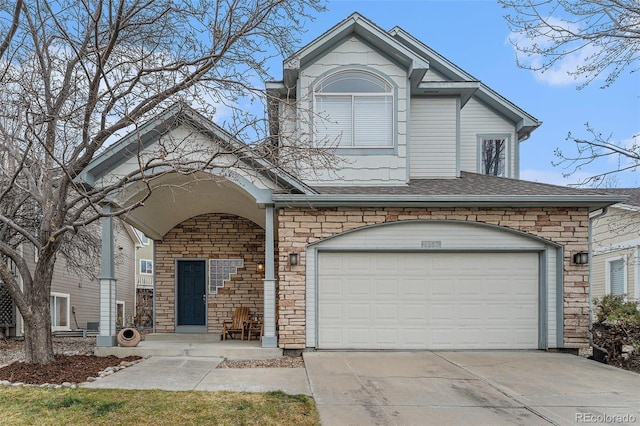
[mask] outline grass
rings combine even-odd
[[[103,389],[49,389],[33,387],[0,387],[0,416],[2,425],[163,425],[320,425],[319,417],[312,399],[303,395],[289,395],[282,392],[252,393],[218,392],[174,392],[155,390],[147,391]]]

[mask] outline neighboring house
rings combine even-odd
[[[245,306],[264,320],[263,346],[286,349],[517,349],[580,348],[589,344],[589,266],[572,263],[574,253],[587,250],[589,212],[624,199],[615,195],[519,180],[520,144],[542,123],[398,27],[386,32],[358,14],[352,15],[284,61],[284,81],[267,83],[267,90],[281,102],[269,111],[274,141],[285,152],[284,136],[296,135],[293,143],[310,143],[323,148],[329,140],[337,143],[335,167],[315,174],[303,162],[285,171],[262,158],[241,158],[238,166],[217,176],[168,174],[159,181],[143,206],[127,214],[126,220],[154,240],[155,306],[154,330],[158,333],[195,332],[221,334],[223,321],[231,317],[236,307]],[[239,142],[189,107],[176,104],[117,143],[91,163],[81,176],[90,184],[135,170],[135,152],[151,153],[166,141],[191,141],[198,146],[239,146]],[[145,190],[134,183],[112,201],[126,207]],[[114,343],[113,327],[105,315],[97,344],[108,347]],[[107,313],[114,303],[108,296],[113,280],[104,276],[102,305]]]
[[[592,240],[592,270],[591,274],[592,298],[601,298],[605,295],[619,295],[624,296],[628,299],[640,300],[640,188],[623,188],[621,189],[607,189],[607,193],[629,196],[623,202],[612,205],[607,209],[605,214],[600,216],[593,220]]]
[[[50,301],[52,325],[52,331],[68,331],[78,329],[97,329],[100,317],[99,288],[96,280],[72,268],[67,268],[67,263],[62,256],[58,256],[55,266],[52,280]],[[135,247],[139,240],[130,226],[115,220],[115,272],[117,281],[116,296],[116,316],[115,321],[118,326],[123,326],[132,324],[135,305],[134,292],[134,277]],[[11,310],[12,324],[8,329],[9,335],[23,335],[22,319],[10,297],[7,293],[2,295],[1,306]],[[31,245],[23,245],[21,250],[28,262],[30,271],[34,269],[38,254]],[[98,257],[95,274],[99,272]],[[97,225],[96,229],[98,233],[101,227]]]
[[[141,243],[136,249],[136,268],[135,272],[136,292],[136,309],[135,313],[136,317],[135,323],[139,326],[151,327],[153,319],[153,275],[154,269],[153,265],[154,247],[153,240],[149,239],[140,231],[136,230],[136,233]]]

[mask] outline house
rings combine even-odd
[[[621,188],[619,189],[606,189],[607,193],[628,196],[623,202],[612,205],[603,214],[599,214],[593,220],[593,229],[591,286],[593,298],[601,298],[605,295],[617,295],[624,296],[629,299],[640,300],[640,188]]]
[[[234,167],[206,173],[164,174],[143,206],[128,213],[124,219],[154,240],[155,305],[154,332],[219,334],[236,307],[245,306],[264,321],[263,346],[295,351],[309,349],[517,349],[580,348],[589,344],[589,266],[573,263],[574,254],[588,249],[589,212],[622,200],[620,196],[519,180],[520,145],[542,123],[398,27],[385,31],[355,12],[283,62],[283,80],[265,83],[274,99],[269,110],[276,158],[243,156],[228,162]],[[87,167],[81,177],[92,186],[135,171],[137,151],[148,161],[160,147],[170,145],[210,146],[232,152],[242,144],[215,124],[185,105],[176,104],[112,146]],[[303,158],[286,168],[274,166],[292,145],[308,145],[335,155],[330,167],[315,169]],[[141,184],[132,183],[112,199],[118,206],[129,206],[145,192]],[[101,281],[102,303],[106,313],[113,309],[112,279],[105,275]],[[113,326],[104,315],[98,345],[114,345]]]
[[[153,244],[153,240],[149,239],[139,230],[135,231],[141,243],[136,249],[135,254],[135,288],[136,304],[135,315],[136,317],[135,324],[139,326],[151,327],[153,319],[153,255],[154,251]]]
[[[95,279],[68,264],[64,257],[58,256],[54,269],[51,287],[50,299],[52,331],[69,331],[79,329],[98,329],[100,317],[99,288]],[[115,253],[114,258],[116,283],[116,307],[114,320],[117,327],[130,325],[133,319],[134,307],[134,270],[135,248],[139,241],[131,227],[120,221],[115,221],[114,241]],[[0,292],[1,326],[12,336],[22,336],[24,331],[22,319],[7,291]],[[21,250],[28,264],[29,269],[33,271],[36,265],[38,253],[31,245],[23,244]],[[96,231],[101,228],[97,224]],[[94,261],[100,261],[97,256]],[[97,275],[97,268],[93,273]]]

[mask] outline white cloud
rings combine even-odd
[[[572,52],[567,54],[550,68],[545,71],[532,71],[537,80],[553,86],[564,86],[584,83],[588,76],[583,75],[577,76],[569,74],[579,67],[584,65],[588,57],[594,53],[595,49],[590,45],[586,45],[579,48]],[[536,45],[541,48],[551,47],[554,43],[552,38],[542,35],[532,39],[522,32],[512,32],[509,37],[510,42],[514,45],[514,49],[520,63],[527,67],[534,69],[541,68],[544,63],[548,62],[548,58],[538,54],[526,54],[515,49],[515,45],[525,49],[530,48]],[[579,33],[580,29],[577,25],[555,18],[551,17],[547,19],[550,24],[572,29]],[[572,45],[567,45],[561,48],[567,50],[576,46]]]

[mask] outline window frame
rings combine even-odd
[[[120,300],[116,300],[116,327],[125,327],[126,322],[126,318],[125,301]],[[118,325],[118,309],[121,305],[122,307],[122,323]]]
[[[71,330],[70,324],[71,320],[70,316],[71,314],[71,307],[70,294],[64,293],[54,292],[50,292],[50,307],[51,323],[51,327],[52,331],[67,331]],[[57,307],[55,302],[56,298],[63,298],[67,300],[66,309],[66,317],[67,325],[63,326],[55,325],[60,320],[57,318],[58,310],[55,308]],[[55,309],[51,309],[52,307]],[[58,319],[58,321],[55,320]]]
[[[512,177],[511,168],[511,139],[512,135],[508,133],[486,133],[486,134],[477,134],[477,170],[479,174],[497,177]],[[484,141],[489,140],[497,140],[500,139],[504,139],[505,147],[503,151],[504,161],[504,171],[502,175],[487,174],[484,169],[483,150]]]
[[[313,115],[318,116],[318,120],[323,120],[319,111],[319,100],[323,98],[350,98],[351,118],[351,137],[349,145],[343,145],[343,140],[341,139],[338,144],[331,143],[328,148],[339,150],[343,154],[352,154],[366,152],[384,153],[395,152],[397,136],[396,134],[397,122],[397,101],[398,97],[396,84],[390,78],[372,70],[359,68],[350,67],[337,70],[334,70],[319,77],[311,86],[312,98],[311,104]],[[389,132],[389,143],[384,145],[358,145],[354,136],[356,133],[355,106],[357,97],[361,98],[382,97],[389,98],[389,103],[384,105],[390,105]],[[319,88],[329,79],[345,73],[359,73],[366,74],[375,78],[389,88],[388,91],[374,92],[321,92]],[[313,137],[316,146],[322,146],[317,138],[320,132],[317,128],[318,124],[312,119]]]
[[[623,293],[622,295],[626,301],[627,300],[628,294],[628,264],[626,255],[622,255],[618,256],[605,259],[605,295],[612,295],[611,290],[611,276],[612,268],[611,270],[612,263],[618,261],[622,261],[623,277]]]
[[[142,275],[153,275],[154,271],[154,269],[153,260],[149,259],[140,259],[139,266],[139,273]],[[144,272],[142,268],[143,262],[147,262],[149,263],[151,267],[151,271],[149,272]]]

